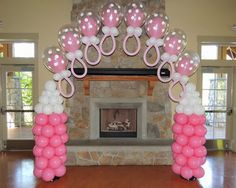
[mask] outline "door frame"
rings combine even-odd
[[[7,136],[8,131],[6,122],[7,122],[6,116],[3,111],[1,115],[2,132],[3,148],[3,149],[8,150],[15,150],[28,149],[32,149],[34,144],[34,140],[32,139],[8,139]],[[6,106],[6,93],[4,90],[6,87],[6,72],[13,71],[11,72],[18,71],[28,71],[26,70],[32,71],[32,95],[33,97],[35,92],[35,81],[34,74],[35,70],[34,66],[30,65],[6,65],[2,65],[1,68],[0,72],[1,74],[1,91],[2,89],[1,96],[2,100],[1,98],[2,104],[1,102],[1,107]],[[34,107],[35,103],[34,97],[33,98],[33,105]]]
[[[34,42],[35,46],[35,54],[34,58],[0,58],[0,70],[3,65],[21,66],[30,65],[34,67],[33,82],[33,107],[37,101],[38,97],[38,48],[38,44],[39,34],[37,33],[0,33],[0,41],[1,43],[16,42]],[[3,131],[4,127],[2,123],[3,121],[2,122],[3,117],[1,113],[0,114],[0,152],[1,150],[12,149],[18,150],[25,149],[32,149],[34,144],[34,140],[28,140],[29,144],[25,144],[25,141],[12,140],[10,143],[3,140],[4,134],[3,136]],[[0,106],[2,106],[2,87],[0,83]]]
[[[227,85],[227,90],[230,92],[227,92],[227,107],[230,108],[235,109],[233,108],[234,104],[233,102],[234,95],[233,97],[234,79],[234,67],[228,67],[230,66],[225,67],[219,66],[201,66],[200,70],[199,68],[198,79],[199,77],[198,87],[201,94],[202,96],[202,84],[203,78],[202,76],[204,72],[215,73],[228,73],[229,75],[229,79]],[[226,138],[224,139],[208,139],[205,144],[208,150],[226,150],[231,149],[231,141],[233,138],[233,128],[234,130],[233,123],[233,114],[229,115],[227,115],[226,120],[227,125],[226,126]],[[209,71],[206,70],[208,69]]]

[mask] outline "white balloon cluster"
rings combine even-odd
[[[176,112],[179,113],[184,113],[188,115],[195,114],[200,115],[204,114],[205,111],[203,106],[201,104],[201,98],[198,96],[200,95],[199,92],[196,91],[196,87],[194,84],[190,83],[189,82],[186,86],[184,93],[182,93],[180,102],[179,103],[176,107]]]
[[[139,37],[140,35],[141,37],[142,32],[142,28],[140,27],[135,27],[137,28],[130,26],[128,26],[127,29],[127,33],[130,35],[135,35]]]
[[[54,81],[50,80],[45,83],[45,89],[42,93],[42,94],[39,98],[39,102],[35,107],[35,112],[38,113],[43,113],[48,115],[54,112],[55,113],[62,113],[64,110],[63,104],[64,100],[63,99],[60,95],[60,93],[56,88],[56,84]]]

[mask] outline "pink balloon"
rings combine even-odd
[[[169,27],[168,18],[166,14],[162,13],[156,13],[152,15],[151,15],[148,17],[145,25],[146,31],[149,37],[153,37],[157,39],[162,38],[166,33]]]
[[[180,134],[182,133],[183,126],[179,124],[175,123],[172,127],[172,131],[175,133]]]
[[[201,145],[204,145],[206,142],[206,138],[203,136],[200,137],[201,141]]]
[[[53,180],[53,179],[55,175],[54,171],[50,168],[46,168],[45,170],[44,168],[42,175],[42,179],[47,182]]]
[[[205,147],[203,146],[201,146],[197,148],[194,150],[194,155],[197,157],[205,157],[207,155],[207,151]]]
[[[181,166],[176,163],[175,162],[172,166],[172,170],[174,173],[179,175],[181,171]]]
[[[61,135],[65,133],[66,133],[67,129],[67,128],[65,124],[59,124],[54,127],[55,131],[56,134]]]
[[[59,114],[55,113],[53,113],[49,115],[49,122],[50,124],[55,126],[59,124],[60,124],[61,119]]]
[[[62,143],[64,143],[64,145],[67,141],[68,143],[69,138],[67,133],[66,133],[62,135],[61,136]]]
[[[194,113],[193,112],[190,116],[189,114],[189,123],[194,126],[195,126],[199,125],[200,121],[200,118],[201,116]]]
[[[48,123],[48,116],[47,115],[42,113],[38,113],[37,115],[36,113],[35,120],[36,124],[40,125],[44,125]]]
[[[172,144],[172,151],[175,153],[180,154],[182,151],[182,146],[175,142]]]
[[[46,147],[48,145],[49,141],[49,139],[45,137],[41,136],[37,136],[35,139],[35,142],[37,146],[42,147]]]
[[[180,57],[175,65],[176,72],[181,73],[179,74],[189,76],[191,75],[196,71],[200,63],[200,58],[197,53],[190,51],[185,51]]]
[[[44,157],[48,159],[50,159],[54,156],[55,152],[54,148],[50,146],[48,146],[44,148],[42,152],[43,157]]]
[[[182,150],[183,155],[187,157],[189,157],[193,156],[194,152],[194,149],[189,146],[184,146]]]
[[[180,154],[176,156],[175,161],[178,165],[183,166],[186,164],[187,160],[187,158],[182,154]]]
[[[200,162],[200,166],[201,165],[205,164],[206,160],[206,157],[201,157],[200,159],[199,157]]]
[[[32,130],[32,133],[37,136],[40,136],[41,134],[42,126],[37,124],[35,125],[34,126]]]
[[[66,146],[63,144],[61,144],[61,145],[55,148],[55,153],[58,157],[59,156],[66,154],[67,150]]]
[[[58,41],[60,45],[64,50],[64,51],[69,52],[74,52],[80,48],[80,39],[81,37],[79,33],[79,29],[77,27],[70,25],[66,25],[61,28],[60,29],[58,33]]]
[[[50,47],[46,49],[44,53],[44,59],[45,65],[51,72],[55,73],[59,73],[64,70],[66,69],[68,62],[66,58],[60,48],[56,47]]]
[[[61,159],[62,163],[65,163],[67,160],[67,155],[65,154],[58,157]]]
[[[45,169],[47,167],[48,163],[48,159],[47,159],[44,157],[36,157],[35,160],[35,164],[36,168],[41,169]]]
[[[206,127],[199,125],[200,126],[195,126],[194,130],[195,134],[195,135],[200,136],[206,136],[204,135],[208,132],[207,131]]]
[[[63,124],[67,122],[68,118],[68,115],[64,112],[60,114],[59,114],[61,119],[61,123],[63,123]]]
[[[187,162],[188,166],[192,169],[195,169],[200,167],[201,163],[201,162],[200,158],[198,158],[193,156],[189,158]]]
[[[59,157],[55,156],[53,157],[50,159],[49,158],[49,162],[48,166],[51,168],[55,169],[59,167],[60,167],[60,166],[62,163],[61,159]]]
[[[36,178],[41,178],[42,176],[43,170],[41,169],[39,169],[35,167],[33,171],[34,176],[38,177]]]
[[[188,142],[188,137],[182,134],[180,135],[176,138],[176,142],[181,145],[183,146],[187,144]]]
[[[196,169],[193,169],[193,176],[197,178],[202,178],[205,174],[204,169],[201,167],[200,167]]]
[[[193,135],[195,130],[193,126],[186,124],[188,125],[183,126],[183,134],[187,136],[192,136]]]
[[[175,113],[174,118],[175,122],[179,124],[183,125],[187,124],[188,120],[188,116],[186,114],[182,113]]]
[[[59,168],[55,169],[54,168],[55,176],[60,177],[64,176],[66,172],[66,167],[63,165],[62,164]]]
[[[205,115],[200,115],[200,120],[199,124],[201,125],[205,124],[206,120],[206,119]]]
[[[170,54],[171,55],[177,55],[181,53],[184,49],[185,48],[187,43],[186,40],[186,35],[182,30],[176,29],[174,30],[169,32],[166,36],[164,40],[164,46],[163,44],[164,50],[164,51]]]
[[[137,27],[141,27],[145,21],[146,15],[145,11],[144,10],[144,5],[141,3],[137,3],[133,2],[129,4],[128,4],[126,8],[125,17],[125,21],[128,26]]]
[[[185,166],[186,167],[181,168],[181,176],[186,179],[188,180],[193,176],[193,172],[191,168],[190,170],[190,168]]]
[[[42,156],[42,154],[43,148],[36,145],[35,145],[33,149],[33,152],[34,156],[38,157]]]
[[[189,140],[189,144],[192,148],[196,148],[201,146],[202,145],[201,142],[201,138],[197,136],[192,136]]]
[[[107,3],[102,9],[101,14],[101,18],[104,25],[110,27],[117,27],[119,24],[121,20],[122,16],[121,9],[120,5],[117,4],[112,2],[113,3]]]
[[[92,37],[90,36],[95,36],[99,30],[100,28],[100,20],[98,18],[96,14],[90,11],[88,12],[82,12],[79,17],[78,21],[80,30],[81,30],[81,33],[85,36]]]
[[[59,135],[55,135],[51,137],[50,140],[50,145],[54,147],[57,147],[62,144],[62,141],[60,136]]]
[[[46,137],[50,137],[54,135],[54,127],[50,125],[47,125],[43,126],[41,131],[42,135],[42,136]]]

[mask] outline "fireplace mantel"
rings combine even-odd
[[[84,95],[90,95],[90,81],[148,81],[147,95],[150,96],[152,95],[153,91],[155,85],[158,80],[156,75],[157,69],[144,69],[138,68],[140,69],[124,68],[89,68],[88,71],[87,76],[83,78],[83,83]],[[164,77],[169,77],[169,73],[170,74],[168,69],[162,69],[160,74]],[[84,70],[81,68],[75,68],[75,73],[78,74],[82,74]]]

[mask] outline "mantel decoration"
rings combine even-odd
[[[95,66],[100,63],[101,55],[110,56],[116,50],[116,43],[115,38],[119,33],[119,25],[123,17],[127,26],[127,34],[123,41],[123,49],[126,54],[130,56],[134,56],[139,53],[141,47],[140,38],[142,34],[142,24],[149,38],[146,42],[147,47],[143,55],[144,63],[149,67],[154,67],[158,66],[157,72],[157,76],[159,80],[166,83],[171,82],[169,89],[169,95],[170,99],[177,103],[176,112],[174,115],[174,124],[172,128],[174,141],[172,145],[173,163],[172,168],[173,172],[188,180],[204,177],[204,169],[200,166],[205,163],[207,151],[204,145],[206,141],[205,136],[206,132],[205,123],[206,119],[199,95],[194,84],[189,82],[189,78],[198,68],[200,61],[198,54],[189,50],[185,50],[187,42],[186,34],[181,29],[173,29],[169,30],[169,17],[163,12],[157,12],[148,16],[142,3],[136,1],[126,5],[124,14],[122,14],[120,5],[111,2],[101,7],[100,16],[91,11],[81,12],[78,18],[78,25],[65,25],[59,31],[58,36],[58,40],[60,47],[50,47],[45,50],[44,57],[45,66],[53,73],[53,80],[50,80],[45,83],[45,89],[39,98],[39,102],[35,107],[36,114],[35,119],[35,124],[32,131],[35,137],[35,146],[33,150],[35,157],[35,162],[34,175],[46,181],[51,181],[62,176],[66,173],[65,162],[67,158],[65,144],[68,140],[66,123],[68,116],[64,111],[63,102],[63,98],[71,98],[75,90],[72,82],[69,77],[73,76],[79,79],[83,79],[86,75],[88,70],[87,64]],[[134,37],[136,41],[135,51],[129,51],[126,46],[129,37]],[[112,40],[112,48],[109,52],[103,50],[103,43],[109,36]],[[97,52],[97,60],[91,61],[88,52],[88,47],[94,47]],[[157,56],[155,61],[152,63],[148,61],[147,53],[153,47]],[[163,66],[169,66],[170,76],[167,78],[162,77],[160,71]],[[80,75],[77,75],[74,70],[75,63],[80,64],[85,71]],[[176,96],[173,95],[173,88],[179,84],[183,90]],[[69,86],[69,93],[66,93],[61,86],[63,79]],[[102,22],[103,26],[102,29],[103,35],[99,46],[100,39],[97,36]],[[85,46],[83,53],[80,49],[82,42]]]

